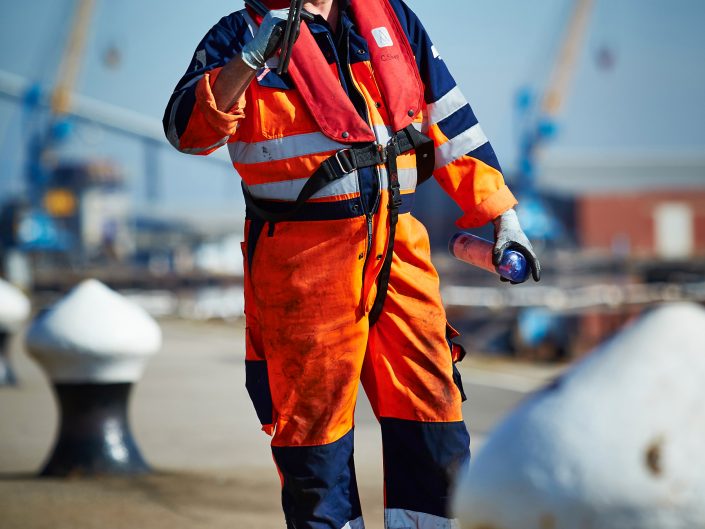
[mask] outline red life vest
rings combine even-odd
[[[423,106],[423,86],[411,47],[395,13],[387,0],[351,0],[351,8],[358,30],[368,43],[372,67],[386,105],[390,112],[393,129],[398,132],[410,125]],[[302,22],[300,34],[293,48],[289,73],[305,103],[324,134],[337,142],[346,143],[375,142],[375,136],[367,123],[361,118],[338,80],[329,68],[326,60],[306,24]],[[291,3],[287,0],[264,0],[265,4],[271,9],[287,8]],[[263,20],[248,7],[250,13],[258,24]]]

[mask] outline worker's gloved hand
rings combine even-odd
[[[540,278],[541,266],[529,240],[524,233],[521,227],[516,213],[514,209],[510,209],[492,221],[495,229],[495,245],[493,251],[493,263],[497,266],[501,260],[503,253],[507,250],[513,250],[522,254],[531,268],[531,274],[534,280],[538,282]],[[508,281],[506,278],[500,278],[504,281]]]
[[[254,38],[245,45],[242,50],[241,55],[242,60],[250,67],[255,70],[264,67],[266,61],[274,55],[280,47],[285,30],[289,12],[289,9],[280,9],[278,10],[270,10],[264,18]]]

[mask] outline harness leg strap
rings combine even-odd
[[[418,185],[432,176],[435,164],[434,147],[433,141],[410,125],[392,138],[386,149],[390,199],[389,210],[389,241],[386,256],[378,277],[378,287],[377,294],[369,315],[370,326],[375,324],[381,314],[388,290],[396,231],[398,221],[399,209],[402,203],[398,171],[397,157],[401,154],[412,150],[416,150]]]
[[[389,203],[389,241],[384,263],[380,271],[378,278],[378,287],[377,294],[369,315],[369,322],[370,326],[375,324],[381,314],[384,303],[386,299],[390,276],[391,267],[393,256],[394,242],[399,209],[402,203],[398,173],[397,156],[398,158],[398,144],[394,136],[387,147],[387,168],[389,183],[390,202]]]

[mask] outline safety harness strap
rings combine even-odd
[[[370,144],[363,147],[348,148],[340,150],[324,161],[316,172],[308,179],[295,200],[286,211],[275,212],[268,209],[265,202],[254,197],[244,183],[242,184],[245,201],[249,210],[257,216],[271,224],[292,219],[300,210],[309,199],[332,182],[344,177],[358,169],[384,164],[387,160],[389,149],[377,144]],[[425,181],[432,174],[434,162],[433,157],[433,145],[430,139],[416,130],[412,125],[396,134],[390,142],[395,144],[395,157],[406,152],[417,149],[417,170],[419,182]],[[431,145],[430,156],[427,152],[419,154],[418,145],[423,145],[422,141]],[[428,171],[428,175],[421,172]]]
[[[384,262],[378,276],[378,287],[376,297],[369,315],[369,322],[370,326],[374,325],[381,314],[387,294],[393,257],[394,243],[398,221],[399,209],[402,203],[400,185],[398,175],[397,157],[404,152],[400,148],[409,144],[416,150],[417,170],[417,186],[428,179],[432,175],[435,164],[434,144],[429,138],[416,130],[413,126],[409,126],[394,137],[387,146],[387,168],[389,184],[389,233],[388,246]]]
[[[413,149],[416,154],[417,176],[417,187],[426,181],[432,176],[435,169],[435,147],[433,141],[427,136],[419,131],[412,125],[410,125],[397,134],[399,145],[401,149],[400,153]],[[406,148],[410,143],[411,149]]]
[[[374,166],[384,163],[383,149],[376,144],[372,144],[365,147],[341,149],[324,161],[321,165],[307,181],[290,207],[286,211],[276,212],[267,209],[266,205],[254,197],[243,182],[243,191],[247,208],[261,218],[271,224],[292,219],[310,198],[331,183],[351,173],[359,168]]]

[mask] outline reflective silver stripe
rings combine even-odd
[[[282,160],[297,157],[334,151],[346,148],[350,145],[339,143],[318,132],[295,135],[259,142],[249,143],[240,141],[229,144],[229,152],[233,162],[241,164],[251,164]],[[391,137],[391,130],[388,126],[380,125],[373,128],[379,144],[386,145]]]
[[[359,517],[349,522],[344,525],[341,529],[365,529],[365,526],[362,517]]]
[[[377,139],[377,143],[386,146],[390,139],[392,134],[392,130],[390,126],[382,125],[376,125],[372,128]]]
[[[457,520],[440,517],[429,514],[407,510],[399,509],[385,509],[385,529],[461,529]]]
[[[449,117],[454,113],[468,104],[459,87],[456,86],[436,102],[432,103],[427,106],[428,112],[428,125],[433,125]]]
[[[413,122],[412,125],[416,130],[425,134],[426,134],[428,130],[428,126],[427,117],[425,114],[422,122]]]
[[[253,185],[248,186],[250,193],[256,198],[271,200],[278,200],[295,201],[308,178],[301,178],[287,181]],[[314,195],[312,198],[324,198],[347,194],[353,194],[359,192],[358,179],[358,175],[356,171],[329,184]]]
[[[378,169],[380,188],[382,190],[387,190],[389,187],[388,177],[388,173],[386,167],[380,167]]]
[[[399,169],[398,175],[401,191],[411,191],[415,190],[417,182],[417,172],[416,168],[410,168],[408,169]],[[388,173],[385,167],[379,168],[380,176],[380,184],[382,190],[387,190],[389,186],[388,177]]]
[[[295,201],[307,180],[303,178],[278,182],[252,185],[248,186],[250,193],[257,199]],[[325,198],[349,194],[355,194],[359,192],[359,184],[357,172],[354,172],[330,184],[315,194],[312,198]],[[399,169],[400,190],[405,191],[414,191],[417,183],[417,172],[415,168]],[[380,167],[382,189],[386,190],[388,186],[386,169]]]
[[[202,148],[180,148],[179,150],[184,153],[189,154],[201,154],[212,149],[218,148],[226,144],[229,139],[229,136],[226,136],[214,144],[210,146]]]
[[[175,125],[176,115],[183,98],[187,92],[187,89],[199,82],[203,77],[203,75],[199,75],[192,79],[180,89],[181,93],[179,95],[174,101],[171,107],[169,118],[169,123],[167,131],[167,138],[171,145],[180,151],[180,139]]]
[[[446,166],[454,161],[487,143],[488,140],[479,124],[474,125],[474,126],[443,144],[436,148],[436,155],[435,168],[438,169]]]
[[[290,136],[259,142],[249,143],[241,141],[230,143],[229,148],[230,155],[233,162],[241,164],[251,164],[275,161],[339,150],[350,146],[332,140],[320,132],[315,132]],[[383,125],[373,126],[375,135],[379,144],[386,145],[391,137],[391,127]]]
[[[398,176],[400,184],[400,188],[402,191],[415,190],[417,183],[417,171],[414,167],[409,169],[400,169],[398,172]]]
[[[180,151],[180,140],[175,124],[175,120],[178,107],[181,101],[185,94],[185,91],[176,98],[172,105],[170,113],[168,129],[167,130],[167,138],[171,145]]]
[[[251,164],[269,162],[339,150],[348,146],[334,141],[319,132],[296,135],[253,143],[248,143],[240,141],[229,144],[229,150],[232,161],[241,164]]]
[[[188,88],[197,83],[203,78],[204,74],[202,74],[195,77],[190,80],[179,89],[184,91],[187,87]]]
[[[198,63],[199,68],[197,69],[205,68],[207,64],[207,55],[205,49],[201,49],[196,52],[195,57],[199,64]]]

